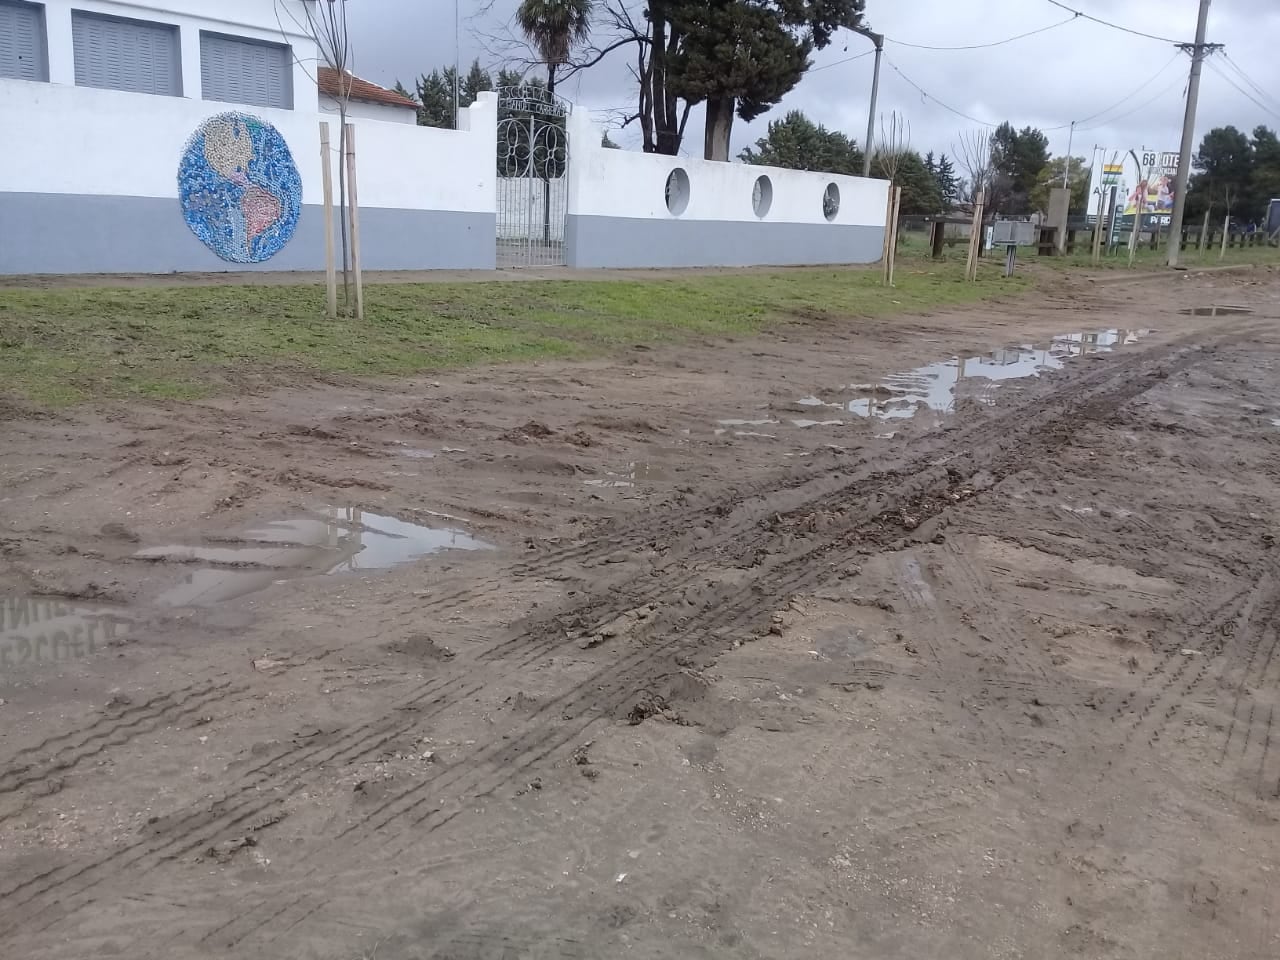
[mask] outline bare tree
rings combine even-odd
[[[875,164],[888,180],[896,184],[904,155],[910,150],[911,134],[909,122],[895,110],[891,112],[887,123],[882,113],[880,119],[881,138],[874,157]]]
[[[997,174],[990,130],[965,130],[959,134],[959,143],[953,146],[953,152],[967,176],[967,194],[969,202],[974,202],[979,192],[986,194],[990,202]]]
[[[350,228],[347,215],[347,178],[346,174],[347,130],[351,92],[354,80],[352,72],[352,54],[349,37],[346,0],[304,0],[300,5],[274,0],[277,23],[285,34],[281,13],[291,21],[296,29],[313,40],[319,52],[318,66],[329,67],[337,76],[336,100],[340,119],[339,144],[339,222],[342,257],[344,306],[349,310],[351,303],[351,269]],[[296,6],[301,6],[302,19],[293,11]],[[311,79],[318,81],[318,73]]]

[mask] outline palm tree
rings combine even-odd
[[[548,93],[554,93],[557,67],[567,63],[572,49],[586,40],[589,35],[593,0],[522,0],[516,14],[517,21],[523,34],[536,49],[548,70]]]

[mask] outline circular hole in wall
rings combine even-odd
[[[823,213],[826,220],[833,221],[836,217],[839,211],[840,203],[840,193],[837,184],[833,183],[829,183],[824,192],[822,201],[823,207]]]
[[[681,215],[687,207],[690,195],[690,182],[686,171],[681,168],[675,168],[670,173],[666,181],[665,190],[665,197],[668,210],[675,216]]]
[[[753,186],[752,199],[753,210],[758,218],[764,218],[768,214],[771,207],[773,191],[770,177],[761,174],[756,180]]]

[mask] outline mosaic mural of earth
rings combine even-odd
[[[205,121],[188,142],[179,167],[178,186],[184,218],[195,235],[220,258],[233,263],[258,263],[270,259],[293,238],[302,206],[302,181],[287,143],[277,129],[263,119],[229,111]]]

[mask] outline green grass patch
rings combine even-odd
[[[172,287],[0,289],[0,391],[41,406],[61,406],[96,398],[188,398],[238,385],[272,382],[272,374],[394,376],[470,365],[595,356],[623,346],[742,336],[788,322],[835,321],[970,303],[995,294],[1025,290],[1026,281],[984,275],[976,285],[963,283],[958,265],[903,262],[893,289],[881,286],[879,269],[814,269],[684,276],[672,279],[524,281],[368,285],[365,321],[325,319],[323,287],[237,285]]]

